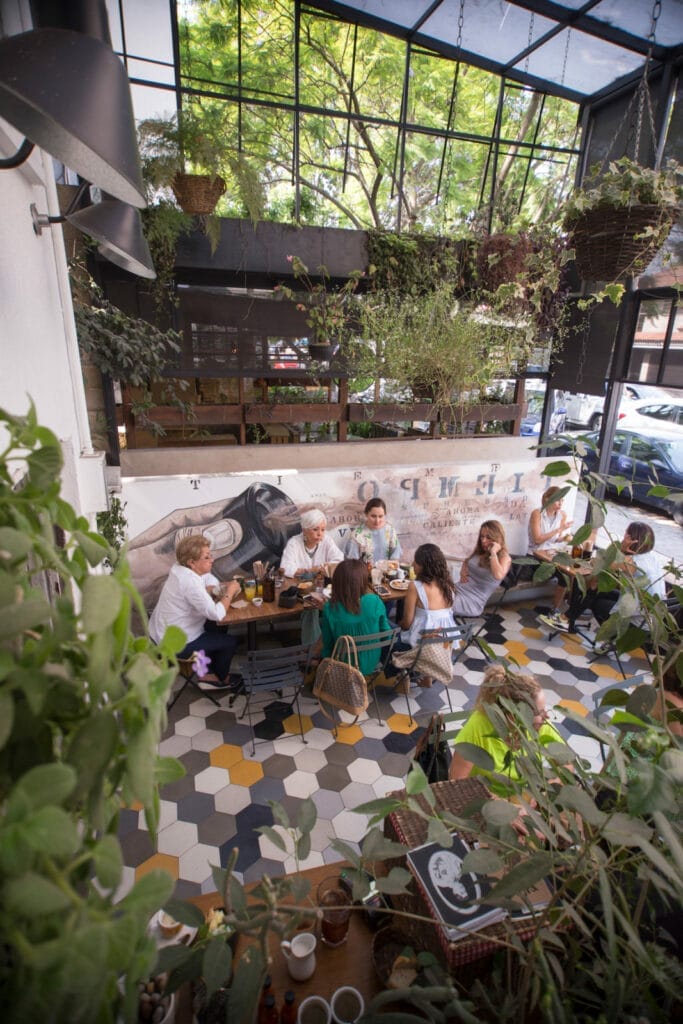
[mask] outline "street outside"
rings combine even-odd
[[[683,548],[683,529],[669,517],[649,509],[608,500],[606,504],[606,517],[605,526],[598,532],[597,545],[604,548],[610,539],[621,539],[629,522],[636,520],[648,523],[655,533],[655,551],[666,561],[674,561],[679,565],[683,565],[681,555]],[[574,525],[575,529],[585,521],[587,502],[586,495],[581,492],[577,495],[574,513]]]

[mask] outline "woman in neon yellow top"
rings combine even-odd
[[[512,782],[521,782],[521,776],[515,762],[514,746],[511,736],[500,737],[486,711],[486,706],[497,705],[500,698],[529,705],[534,712],[533,726],[543,747],[553,742],[564,742],[555,728],[547,722],[546,698],[543,689],[533,676],[516,674],[509,671],[502,665],[491,665],[485,673],[474,710],[456,737],[449,774],[449,779],[459,779],[481,774],[492,792],[501,796],[510,796],[510,790],[500,776],[506,777]],[[492,770],[481,768],[466,759],[458,749],[459,743],[468,743],[479,747],[489,754],[493,762]],[[505,714],[504,710],[499,704],[499,710]]]

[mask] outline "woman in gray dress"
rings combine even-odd
[[[504,531],[501,523],[495,520],[488,520],[481,525],[476,545],[472,554],[463,564],[459,582],[455,584],[455,595],[452,608],[454,616],[476,616],[481,615],[491,595],[510,570],[512,562],[511,557],[507,550]]]

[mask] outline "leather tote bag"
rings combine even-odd
[[[413,758],[420,766],[424,772],[430,784],[447,780],[452,755],[445,737],[445,724],[443,715],[435,713],[431,717],[430,721],[418,741]]]
[[[448,684],[452,681],[453,671],[451,656],[452,642],[439,643],[433,642],[431,643],[420,643],[417,647],[404,651],[395,652],[392,656],[392,662],[395,667],[412,671],[438,681],[444,684]]]
[[[323,658],[318,666],[313,687],[313,693],[320,702],[323,713],[332,718],[325,705],[336,707],[357,717],[367,708],[369,701],[366,679],[358,666],[358,658],[354,639],[349,636],[341,636],[336,641],[331,657]]]

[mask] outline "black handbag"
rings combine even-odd
[[[443,715],[436,713],[431,716],[430,721],[418,740],[413,758],[420,766],[427,778],[430,784],[447,780],[452,756],[447,742],[445,738],[445,724]]]

